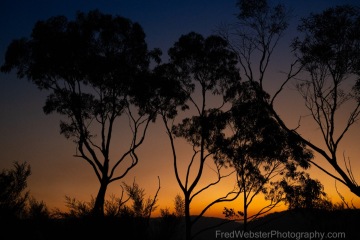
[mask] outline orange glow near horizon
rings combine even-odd
[[[10,168],[13,161],[27,161],[31,165],[32,173],[27,184],[31,194],[38,200],[44,201],[50,209],[58,208],[65,211],[65,195],[87,202],[92,198],[96,196],[99,184],[91,167],[83,160],[73,157],[75,153],[75,145],[69,140],[58,134],[58,115],[45,116],[41,109],[46,94],[40,94],[36,88],[28,83],[27,91],[23,102],[28,102],[36,96],[37,100],[18,109],[27,113],[27,120],[20,125],[15,121],[11,121],[11,110],[4,118],[9,118],[4,134],[11,135],[17,144],[12,146],[3,141],[3,146],[9,146],[6,150],[7,164],[2,163],[2,168]],[[173,162],[170,145],[162,122],[158,121],[151,125],[144,143],[138,150],[139,163],[122,181],[114,182],[108,188],[107,197],[114,193],[117,197],[121,195],[121,185],[123,181],[130,185],[134,180],[145,190],[146,197],[154,197],[158,186],[158,175],[160,179],[160,190],[158,196],[158,207],[152,216],[156,217],[160,215],[160,209],[173,209],[175,196],[182,193],[174,176]],[[279,113],[289,125],[296,127],[300,116],[304,116],[306,111],[301,108],[301,103],[292,90],[287,90],[278,100]],[[360,156],[360,149],[356,146],[360,126],[356,123],[344,138],[339,150],[339,161],[343,159],[342,154],[350,158],[355,179],[360,179],[359,172],[354,169],[360,169],[360,164],[357,160]],[[195,215],[200,213],[206,204],[224,195],[233,188],[234,181],[229,179],[225,184],[221,184],[196,197],[191,206],[191,214]],[[335,180],[313,166],[308,171],[311,177],[320,180],[324,187],[325,191],[333,202],[340,202],[341,200],[335,188]],[[311,117],[306,117],[301,120],[300,132],[308,139],[321,145],[320,130],[311,123]],[[242,210],[242,202],[241,197],[232,203],[223,203],[215,205],[206,212],[205,216],[225,217],[222,213],[225,206],[232,207],[236,210]],[[359,207],[360,199],[340,183],[336,183],[337,189],[349,203]],[[179,164],[188,162],[191,151],[191,146],[185,143],[177,144],[178,160]],[[213,181],[215,176],[213,170],[207,165],[199,187],[203,186]],[[249,215],[255,214],[264,204],[263,196],[259,196],[255,202],[249,206]],[[122,142],[120,137],[114,137],[114,160],[116,154],[120,154],[122,149],[129,145]],[[332,173],[336,174],[320,155],[315,155],[316,162],[323,166]],[[282,205],[272,211],[280,211],[287,208]],[[184,171],[181,171],[181,179],[185,178]],[[10,129],[17,129],[17,131],[9,133]],[[290,95],[294,100],[290,102]],[[12,106],[11,100],[8,106]]]

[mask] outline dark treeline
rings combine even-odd
[[[129,19],[102,13],[96,9],[87,13],[78,12],[74,21],[62,16],[56,16],[36,23],[30,37],[13,40],[8,47],[1,72],[15,71],[18,77],[28,79],[48,95],[43,108],[45,114],[57,113],[61,116],[60,133],[76,144],[76,157],[91,165],[99,182],[98,194],[88,202],[81,202],[66,196],[67,213],[56,209],[49,212],[44,202],[39,202],[26,192],[26,181],[31,172],[29,164],[16,162],[12,170],[3,170],[0,176],[0,220],[9,224],[20,221],[25,231],[13,234],[26,235],[26,230],[46,238],[57,231],[60,239],[69,233],[102,237],[116,235],[123,231],[132,234],[134,239],[193,239],[208,228],[197,230],[196,226],[210,207],[218,203],[242,199],[238,209],[224,208],[225,222],[242,221],[242,229],[246,231],[250,224],[283,202],[292,210],[309,209],[335,210],[352,207],[345,200],[340,204],[333,204],[328,198],[320,181],[313,178],[305,171],[312,166],[320,169],[332,178],[348,187],[356,196],[360,196],[360,191],[350,165],[345,159],[345,166],[338,162],[339,144],[349,130],[359,120],[360,106],[359,88],[360,12],[356,6],[337,6],[309,16],[301,20],[298,27],[299,37],[293,40],[289,50],[294,53],[293,60],[278,89],[272,95],[264,87],[273,80],[267,76],[269,64],[279,41],[285,35],[291,15],[284,4],[271,5],[265,0],[258,1],[240,0],[235,3],[239,11],[236,23],[218,28],[217,34],[206,36],[193,32],[183,34],[167,52],[170,61],[161,62],[162,49],[148,49],[142,27]],[[121,197],[105,198],[109,184],[121,181],[141,160],[137,153],[147,135],[148,128],[156,122],[165,126],[171,149],[174,174],[181,192],[175,199],[174,210],[161,209],[161,217],[155,221],[150,215],[157,207],[157,196],[146,198],[145,190],[134,182],[131,186],[123,182]],[[320,130],[324,144],[315,144],[299,133],[298,128],[290,129],[276,110],[275,101],[290,81],[294,81],[298,91],[304,99],[304,105]],[[225,195],[205,205],[198,216],[193,217],[191,211],[192,201],[229,176],[235,179]],[[130,134],[129,141],[120,144],[128,147],[115,159],[109,157],[115,147],[111,138],[116,135],[117,119],[128,119]],[[179,170],[177,144],[179,138],[187,141],[191,155],[187,168],[184,177]],[[248,214],[249,207],[256,196],[263,196],[269,203],[252,216]],[[218,179],[210,182],[203,178],[205,167],[211,163]],[[314,151],[326,159],[330,167],[319,165],[314,157]],[[347,117],[344,126],[337,122],[338,115]],[[341,109],[347,104],[346,113]],[[158,192],[161,187],[161,177],[159,181]]]

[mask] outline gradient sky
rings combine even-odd
[[[66,140],[59,132],[59,115],[45,115],[42,110],[47,92],[41,92],[28,81],[19,79],[13,74],[0,74],[0,169],[11,168],[14,161],[27,161],[31,166],[33,174],[29,177],[28,186],[31,194],[38,200],[43,200],[50,209],[57,208],[64,209],[64,196],[68,195],[82,201],[87,201],[96,194],[99,186],[94,173],[87,163],[73,157],[75,146],[71,140]],[[4,61],[4,54],[8,45],[13,39],[29,36],[36,21],[59,15],[66,15],[70,20],[74,18],[76,11],[87,11],[97,9],[103,12],[126,17],[142,26],[146,34],[149,48],[159,47],[165,53],[181,35],[193,31],[200,33],[206,36],[212,33],[220,23],[231,23],[236,20],[234,16],[237,12],[234,0],[126,0],[97,1],[49,0],[1,0],[0,5],[0,66]],[[147,138],[139,151],[140,162],[124,180],[130,185],[134,179],[146,192],[147,196],[154,196],[158,185],[157,175],[161,180],[161,188],[159,194],[159,208],[173,207],[173,199],[180,190],[175,180],[169,143],[163,126],[160,122],[150,126]],[[289,40],[296,35],[295,27],[300,17],[306,16],[311,12],[319,12],[328,7],[347,3],[360,6],[359,1],[339,0],[305,0],[300,1],[281,1],[294,10],[295,17],[291,22],[290,29],[273,57],[270,74],[275,77],[278,71],[285,70],[289,61]],[[305,114],[299,96],[289,87],[281,96],[277,103],[278,110],[290,126],[296,126],[299,116]],[[351,158],[355,177],[360,181],[360,150],[358,146],[360,129],[356,124],[344,140],[339,152]],[[340,201],[334,186],[334,180],[313,167],[310,171],[311,176],[320,180],[333,201]],[[232,187],[233,182],[229,181],[193,203],[194,215],[204,202],[209,201],[218,193],[218,197]],[[308,139],[317,142],[320,131],[310,123],[309,118],[305,118],[302,123],[301,132]],[[338,188],[348,201],[352,201],[359,206],[360,200],[339,183]],[[108,194],[120,195],[120,181],[110,184]],[[212,207],[206,215],[213,216],[222,216],[223,205]],[[208,167],[205,173],[208,179],[214,177]],[[232,206],[239,209],[241,205],[239,200]],[[316,161],[327,166],[319,156]],[[183,151],[180,155],[185,158],[187,153]],[[255,209],[261,205],[254,204],[251,208]]]

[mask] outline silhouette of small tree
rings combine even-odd
[[[159,51],[148,51],[143,30],[139,24],[125,18],[102,13],[97,10],[86,13],[78,12],[74,21],[70,21],[64,16],[52,17],[45,21],[39,21],[35,24],[30,39],[23,38],[12,41],[7,50],[4,64],[1,68],[1,72],[9,72],[15,68],[18,78],[27,78],[35,84],[38,88],[49,92],[45,105],[43,109],[46,114],[57,113],[66,118],[60,122],[60,131],[65,137],[73,140],[76,145],[76,152],[75,157],[81,158],[91,166],[100,184],[93,208],[93,216],[103,216],[106,191],[109,184],[123,178],[139,161],[136,150],[143,143],[149,124],[153,120],[154,114],[141,107],[146,99],[142,99],[143,83],[149,74],[149,66],[152,59],[158,60]],[[122,149],[122,153],[117,156],[111,155],[113,147],[112,140],[115,132],[126,134],[125,127],[120,132],[116,124],[122,116],[129,124],[129,142],[124,143],[125,149],[118,146],[116,152]]]
[[[4,220],[23,217],[26,209],[26,205],[29,197],[29,193],[30,192],[26,191],[27,185],[27,180],[31,173],[31,169],[27,162],[22,163],[14,162],[13,169],[5,169],[0,172],[0,219]]]
[[[176,216],[180,218],[184,217],[185,213],[185,203],[183,197],[179,194],[178,193],[175,197],[174,202],[174,207],[175,211],[174,212]]]
[[[134,181],[132,185],[129,185],[125,183],[123,183],[126,192],[132,202],[132,204],[130,208],[133,216],[136,218],[142,218],[147,220],[147,222],[150,218],[152,212],[156,210],[157,206],[156,204],[158,200],[157,197],[158,192],[160,189],[160,179],[159,181],[159,187],[157,192],[156,193],[154,198],[150,198],[145,199],[145,189],[140,188],[138,184]]]

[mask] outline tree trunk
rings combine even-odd
[[[190,209],[190,205],[189,196],[186,196],[185,194],[185,239],[187,240],[191,240],[191,226]]]
[[[94,206],[93,211],[93,216],[96,218],[100,218],[104,217],[104,207],[106,190],[109,183],[108,181],[103,179],[100,184],[100,188],[96,197]]]
[[[248,218],[247,214],[248,216],[247,211],[247,195],[245,190],[244,193],[244,204],[243,202],[244,206],[244,218],[243,225],[243,229],[246,233],[247,229]],[[246,189],[245,187],[244,189]]]

